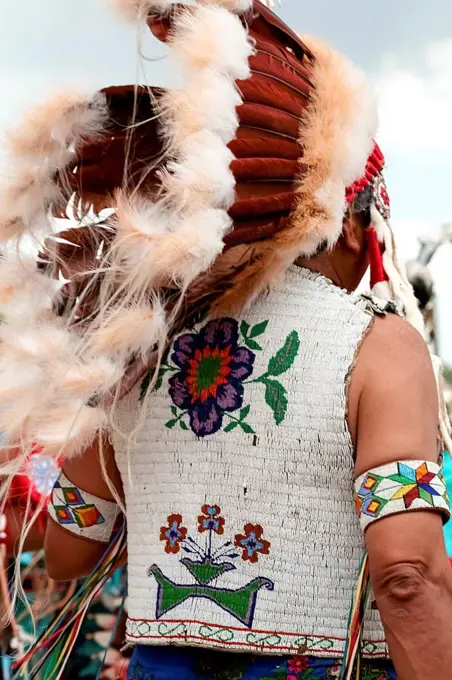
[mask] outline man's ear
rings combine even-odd
[[[361,252],[361,248],[362,246],[357,233],[358,224],[353,217],[345,217],[343,221],[343,226],[342,237],[343,243],[348,250],[357,255]]]

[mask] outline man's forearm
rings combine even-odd
[[[390,653],[396,669],[399,680],[452,680],[452,573],[446,573],[434,582],[410,576],[408,572],[405,576],[401,575],[385,592],[380,592],[376,599],[385,630]]]

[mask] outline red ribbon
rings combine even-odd
[[[368,239],[368,248],[370,264],[371,284],[371,288],[373,288],[375,284],[390,280],[384,269],[382,256],[383,254],[383,245],[378,240],[377,233],[373,227],[366,228]]]

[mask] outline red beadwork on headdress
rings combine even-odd
[[[376,142],[373,151],[366,165],[365,175],[346,190],[346,200],[350,204],[356,199],[361,192],[371,185],[373,186],[373,202],[376,209],[385,221],[388,221],[390,217],[390,199],[382,173],[385,163],[384,156]],[[367,228],[368,240],[368,248],[370,268],[371,289],[377,284],[390,280],[384,268],[383,260],[384,244],[380,242],[376,231],[372,224]]]
[[[354,182],[351,186],[346,189],[346,199],[349,204],[351,204],[363,190],[367,188],[381,173],[385,164],[385,159],[383,154],[377,143],[375,142],[373,151],[367,162],[364,176],[358,180]],[[386,191],[387,203],[385,199],[385,203],[389,208],[389,197]]]

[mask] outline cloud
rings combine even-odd
[[[380,115],[380,130],[379,137],[384,145],[392,149],[392,153],[397,151],[413,156],[421,152],[431,152],[449,154],[452,150],[452,39],[429,44],[423,55],[422,67],[418,73],[406,68],[394,57],[385,58],[382,68],[374,80],[379,101]]]
[[[419,237],[437,238],[442,223],[450,221],[450,179],[452,175],[452,39],[428,43],[407,66],[397,57],[388,55],[381,61],[381,67],[373,79],[378,98],[380,117],[379,139],[387,159],[387,178],[393,206],[393,225],[402,257],[409,259],[417,254]]]

